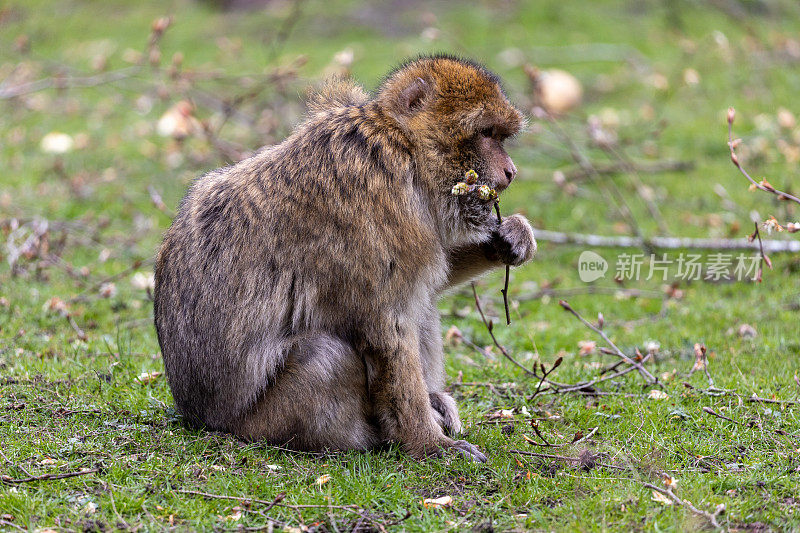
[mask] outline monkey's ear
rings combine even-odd
[[[428,98],[432,92],[430,84],[420,77],[416,77],[409,85],[400,92],[400,109],[403,114],[412,114],[424,107]]]

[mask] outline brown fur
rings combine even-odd
[[[443,357],[436,299],[445,289],[503,264],[521,264],[535,252],[533,234],[524,218],[516,214],[498,225],[489,205],[471,195],[455,197],[449,191],[471,167],[479,173],[482,182],[502,191],[517,172],[502,147],[502,140],[518,131],[523,118],[505,97],[495,76],[476,64],[449,57],[427,57],[414,60],[390,74],[373,98],[349,82],[330,82],[309,105],[309,118],[285,141],[231,167],[212,171],[192,184],[160,249],[156,265],[155,322],[170,385],[178,410],[190,424],[301,449],[366,449],[384,441],[397,441],[416,458],[450,447],[479,460],[486,459],[473,445],[446,437],[462,430],[455,402],[444,391]]]

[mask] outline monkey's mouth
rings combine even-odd
[[[501,182],[493,185],[492,184],[488,185],[491,187],[495,190],[498,195],[505,191],[509,186],[510,185],[510,181],[505,183]]]

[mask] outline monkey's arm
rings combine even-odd
[[[442,448],[451,448],[478,461],[485,462],[486,458],[477,448],[465,441],[455,441],[444,435],[435,417],[423,375],[419,345],[418,329],[411,319],[412,314],[378,317],[366,335],[366,352],[373,366],[374,374],[370,381],[370,390],[383,433],[386,438],[399,442],[406,451],[417,458],[439,453]],[[379,343],[372,339],[382,339]]]
[[[455,248],[449,254],[450,269],[446,289],[479,276],[488,270],[506,264],[516,266],[520,265],[532,258],[536,250],[537,245],[530,225],[524,216],[517,214],[505,218],[487,241]]]
[[[484,242],[459,247],[451,251],[448,258],[450,265],[450,270],[445,288],[447,289],[478,277],[488,270],[498,267],[502,265],[496,253],[491,239]]]

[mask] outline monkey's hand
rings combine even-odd
[[[532,228],[526,218],[518,213],[504,218],[502,222],[492,235],[491,243],[498,260],[505,264],[516,266],[520,265],[531,259],[536,251],[537,245]]]

